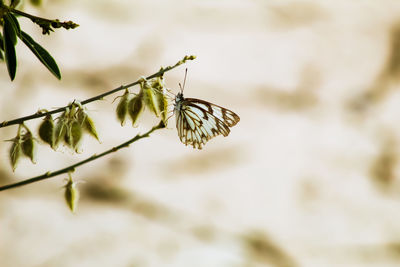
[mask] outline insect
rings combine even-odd
[[[174,111],[176,121],[176,125],[179,137],[182,143],[186,145],[191,145],[195,148],[200,149],[212,138],[221,134],[224,136],[228,136],[230,132],[229,128],[237,124],[240,120],[239,116],[230,110],[203,100],[192,98],[184,98],[183,93],[185,85],[187,73],[187,68],[186,71],[183,86],[179,85],[181,91],[175,96]]]

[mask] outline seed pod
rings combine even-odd
[[[54,149],[55,147],[55,141],[54,134],[55,136],[54,130],[55,132],[55,127],[54,122],[51,115],[47,115],[41,124],[39,128],[39,136],[43,141],[47,143]]]
[[[158,105],[157,107],[157,102],[155,92],[153,88],[151,87],[147,81],[145,81],[141,83],[141,93],[143,93],[143,100],[147,107],[158,117],[160,116],[160,111]]]
[[[67,133],[69,132],[68,127],[68,123],[69,117],[68,119],[69,113],[69,109],[67,108],[65,112],[59,117],[58,116],[58,121],[55,128],[54,138],[55,142],[55,146],[59,146],[58,145],[61,140],[68,140],[69,137],[66,137]]]
[[[64,138],[64,142],[68,147],[72,147],[73,139],[72,141],[71,126],[71,122],[66,124],[65,125],[65,131]]]
[[[155,105],[160,112],[160,115],[165,125],[166,125],[167,121],[168,107],[168,100],[166,96],[166,91],[162,77],[156,77],[158,78],[152,80],[151,86],[152,86],[155,98]]]
[[[84,125],[83,125],[85,130],[97,140],[99,141],[98,133],[97,133],[94,122],[93,121],[89,116],[86,116],[84,121]]]
[[[78,203],[79,197],[79,192],[76,186],[76,182],[73,181],[71,176],[69,173],[69,178],[66,185],[65,186],[65,192],[64,196],[67,204],[70,210],[74,213],[76,209]]]
[[[87,115],[84,109],[83,108],[79,108],[75,117],[79,124],[80,123],[82,125],[83,125],[85,120],[87,116]]]
[[[70,129],[70,134],[72,141],[72,148],[76,151],[74,152],[78,152],[78,146],[80,142],[82,135],[82,128],[78,121],[74,120],[71,124]]]
[[[69,118],[74,118],[79,110],[81,109],[77,103],[73,102],[70,106],[70,107],[68,115]]]
[[[135,126],[137,120],[143,111],[144,109],[144,105],[142,97],[144,95],[140,94],[136,96],[129,101],[128,109],[130,117],[132,121],[132,126]]]
[[[22,151],[25,156],[29,157],[32,162],[32,163],[36,163],[35,155],[36,150],[36,146],[35,141],[31,133],[32,132],[29,132],[25,134],[22,139]]]
[[[13,142],[11,147],[9,153],[10,160],[13,171],[15,171],[17,165],[21,155],[21,139],[19,135],[12,140],[11,141]]]
[[[97,140],[99,141],[99,138],[96,130],[95,125],[93,121],[86,112],[87,111],[83,108],[80,108],[78,112],[77,113],[76,118],[78,122],[82,127],[82,131],[83,130],[88,133]]]
[[[123,126],[125,122],[125,120],[128,110],[128,105],[129,91],[126,89],[125,93],[122,96],[120,101],[116,109],[116,112],[118,120],[121,122],[121,126]]]

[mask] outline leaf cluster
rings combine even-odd
[[[56,62],[49,52],[39,44],[28,34],[21,29],[16,15],[17,15],[29,18],[34,23],[40,26],[43,34],[48,34],[56,28],[74,29],[79,26],[79,25],[71,21],[62,22],[57,19],[51,20],[31,15],[27,13],[18,10],[14,8],[17,4],[18,1],[11,1],[10,6],[5,6],[1,0],[0,5],[0,22],[3,28],[2,35],[0,32],[0,59],[5,61],[10,78],[13,81],[16,75],[17,66],[16,45],[19,38],[32,52],[39,60],[57,79],[61,79],[61,74]]]
[[[1,42],[0,47],[0,58],[5,60],[11,81],[15,79],[17,67],[16,46],[18,38],[26,45],[39,60],[53,75],[59,79],[61,79],[60,71],[55,61],[51,55],[28,34],[21,30],[17,18],[10,12],[5,12],[2,18],[3,22],[3,35],[0,34],[0,38]]]

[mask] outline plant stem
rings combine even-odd
[[[45,112],[40,111],[34,114],[8,121],[4,121],[0,124],[0,128],[9,126],[22,123],[22,122],[46,116],[47,115],[53,114],[65,111],[65,109],[71,106],[71,104],[51,111]],[[127,85],[121,86],[112,90],[80,102],[83,105],[105,98],[104,97],[114,93],[128,88],[136,85],[140,83],[141,79]],[[161,76],[165,73],[183,64],[188,60],[194,60],[196,56],[185,56],[182,60],[178,61],[175,65],[166,67],[167,68],[162,68],[157,72],[145,78],[150,79]]]
[[[33,21],[45,21],[49,23],[53,22],[54,20],[44,18],[32,15],[16,9],[12,8],[9,8],[10,12],[20,15],[24,17],[26,17],[32,20]]]
[[[117,151],[123,148],[127,147],[132,143],[140,139],[147,137],[156,130],[160,129],[165,128],[163,121],[160,121],[160,123],[142,135],[138,134],[133,138],[119,145],[101,153],[97,155],[96,154],[84,160],[77,163],[56,171],[52,172],[46,172],[45,174],[24,180],[19,182],[6,185],[0,187],[0,191],[2,191],[22,186],[43,180],[73,171],[78,167],[87,163],[95,160],[109,154]]]

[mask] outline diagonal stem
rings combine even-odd
[[[72,105],[68,105],[51,111],[45,112],[40,111],[34,114],[23,117],[16,119],[0,123],[0,128],[9,126],[22,123],[22,122],[46,116],[47,115],[63,112],[64,110]],[[107,96],[119,91],[124,90],[131,87],[140,84],[141,79],[127,85],[124,85],[101,94],[91,98],[81,101],[82,106],[83,105],[102,99]],[[188,60],[193,60],[197,57],[193,56],[185,56],[182,60],[178,61],[175,65],[166,67],[167,68],[162,68],[157,72],[145,78],[150,79],[161,76],[165,73],[183,64]]]
[[[97,155],[96,154],[86,159],[64,168],[53,172],[46,172],[45,174],[31,178],[18,182],[2,186],[0,186],[0,191],[2,191],[22,186],[43,180],[47,179],[66,173],[73,171],[78,167],[85,164],[107,155],[111,153],[115,152],[123,148],[128,147],[132,143],[136,141],[149,136],[153,132],[159,129],[165,128],[163,121],[159,121],[161,122],[145,133],[136,135],[135,137],[119,145],[101,153]]]

